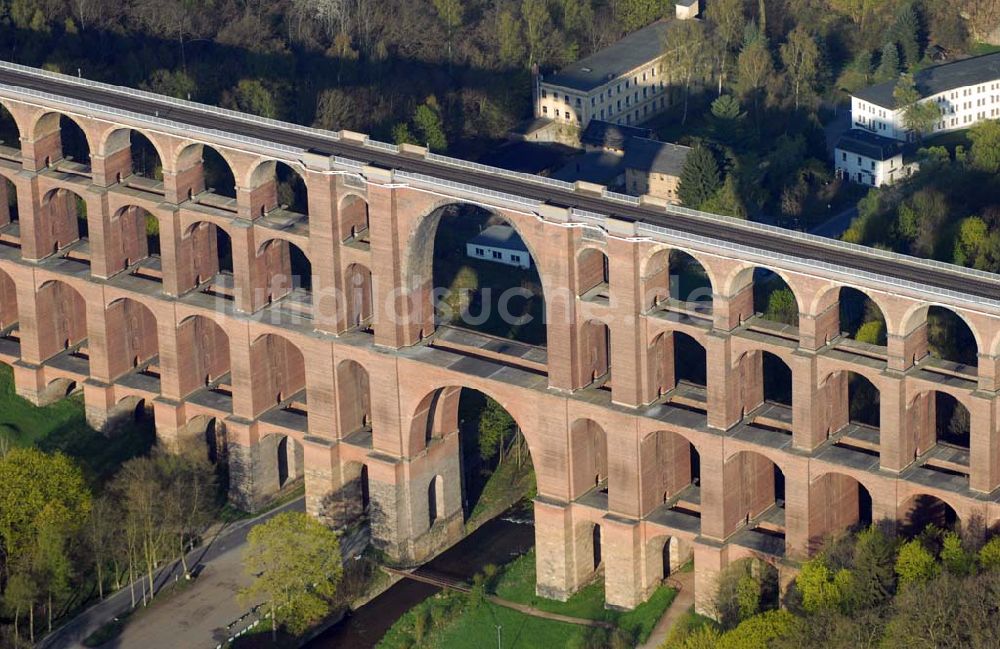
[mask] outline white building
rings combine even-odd
[[[530,267],[531,260],[529,252],[522,240],[513,227],[506,225],[494,225],[486,228],[478,235],[467,242],[466,251],[468,257],[519,267],[525,269]]]
[[[838,141],[835,148],[835,167],[837,176],[845,178],[852,182],[875,187],[891,184],[897,180],[911,175],[917,168],[917,164],[904,162],[904,143],[860,129],[854,129],[844,134]]]
[[[916,87],[924,102],[933,100],[941,108],[942,120],[932,128],[934,133],[965,129],[982,120],[1000,118],[1000,52],[927,68],[915,74]],[[896,109],[893,94],[897,81],[889,81],[860,90],[852,96],[852,116],[853,128],[866,130],[881,136],[904,141],[913,139],[913,135],[903,126],[902,111]]]
[[[550,119],[557,123],[584,129],[593,118],[620,125],[633,125],[644,121],[671,106],[671,92],[669,76],[665,71],[663,62],[666,34],[677,21],[658,21],[634,32],[614,44],[579,61],[549,76],[535,75],[534,112],[536,118]]]

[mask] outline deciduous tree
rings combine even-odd
[[[684,105],[681,123],[686,124],[691,86],[695,78],[701,75],[705,71],[706,59],[705,54],[706,48],[705,33],[703,23],[696,21],[681,21],[667,32],[665,44],[665,64],[672,78],[681,80],[684,88]]]
[[[792,83],[796,109],[799,109],[800,93],[804,91],[812,93],[819,74],[821,62],[821,54],[816,42],[816,37],[800,24],[789,34],[787,42],[780,47],[780,57]]]

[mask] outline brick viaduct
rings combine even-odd
[[[536,524],[538,592],[564,599],[595,573],[599,546],[610,606],[633,607],[648,596],[669,566],[694,555],[699,606],[705,609],[717,571],[739,557],[761,557],[787,571],[826,535],[871,517],[905,520],[919,502],[931,502],[963,521],[979,515],[992,525],[1000,516],[1000,433],[997,392],[1000,355],[1000,302],[785,258],[551,206],[305,151],[296,153],[205,131],[193,136],[175,125],[141,121],[0,85],[0,101],[19,127],[19,146],[0,146],[4,192],[16,191],[16,211],[0,200],[0,358],[13,366],[17,393],[40,405],[82,388],[89,422],[105,426],[144,403],[152,405],[159,444],[175,450],[203,442],[207,430],[224,439],[234,501],[251,509],[289,478],[304,477],[309,512],[335,522],[372,508],[372,536],[392,557],[410,563],[428,557],[463,534],[456,407],[462,387],[491,395],[509,411],[524,433],[537,473]],[[444,205],[480,204],[514,225],[530,248],[544,288],[548,323],[546,350],[512,356],[490,342],[471,345],[436,337],[430,300],[433,239]],[[949,309],[970,326],[978,347],[978,365],[958,365],[928,355],[927,313],[931,306]],[[887,345],[862,344],[841,335],[838,302],[845,286],[862,292],[879,307],[886,321]],[[785,280],[797,299],[799,325],[779,327],[753,314],[754,268],[765,267]],[[699,261],[711,282],[711,307],[671,299],[668,286],[674,249]],[[948,394],[969,411],[968,447],[938,443],[934,395]],[[848,376],[864,376],[880,392],[878,427],[850,421]],[[705,357],[707,385],[681,385],[675,380],[674,345],[682,337]],[[234,172],[235,200],[205,189],[202,153],[211,145]],[[306,214],[278,206],[277,163],[299,174],[308,192]],[[791,405],[766,402],[762,378],[768,355],[791,370]],[[132,143],[138,132],[150,140],[162,162],[162,182],[133,175]],[[89,163],[64,158],[61,134],[70,119],[86,135]],[[300,252],[311,264],[311,283],[293,283],[290,260]],[[160,253],[149,250],[146,219],[158,223]],[[217,244],[222,232],[231,246],[231,269]]]

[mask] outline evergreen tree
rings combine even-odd
[[[898,47],[895,42],[885,43],[881,53],[881,61],[876,73],[876,81],[881,82],[889,81],[898,77],[901,65]]]
[[[896,21],[892,31],[894,40],[898,43],[902,51],[906,67],[912,70],[919,62],[921,57],[921,51],[919,39],[920,23],[914,4],[906,4],[901,7],[896,17]]]
[[[689,153],[682,171],[678,186],[678,195],[683,205],[697,209],[717,192],[721,185],[720,171],[715,158],[711,151],[703,145],[699,144]]]

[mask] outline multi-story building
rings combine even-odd
[[[629,141],[625,150],[624,161],[626,190],[629,194],[641,196],[646,195],[662,198],[672,203],[679,203],[677,192],[680,178],[690,147],[643,138],[633,137]]]
[[[549,76],[536,75],[534,99],[536,117],[552,119],[556,123],[585,129],[593,118],[621,125],[631,125],[640,123],[671,106],[671,91],[669,74],[664,65],[664,43],[668,32],[678,21],[658,21],[632,33],[616,43],[585,58]]]
[[[859,129],[853,129],[841,137],[836,144],[834,162],[837,175],[856,183],[873,186],[880,186],[890,184],[901,178],[907,177],[915,171],[917,164],[904,162],[904,154],[905,144],[900,141],[878,135]]]
[[[915,84],[923,102],[936,102],[941,110],[942,118],[933,128],[933,133],[965,129],[982,120],[1000,118],[1000,52],[931,67],[915,74]],[[867,130],[878,135],[898,140],[910,140],[914,135],[903,125],[903,110],[897,108],[894,96],[896,81],[889,81],[868,87],[855,93],[852,98],[852,128]]]

